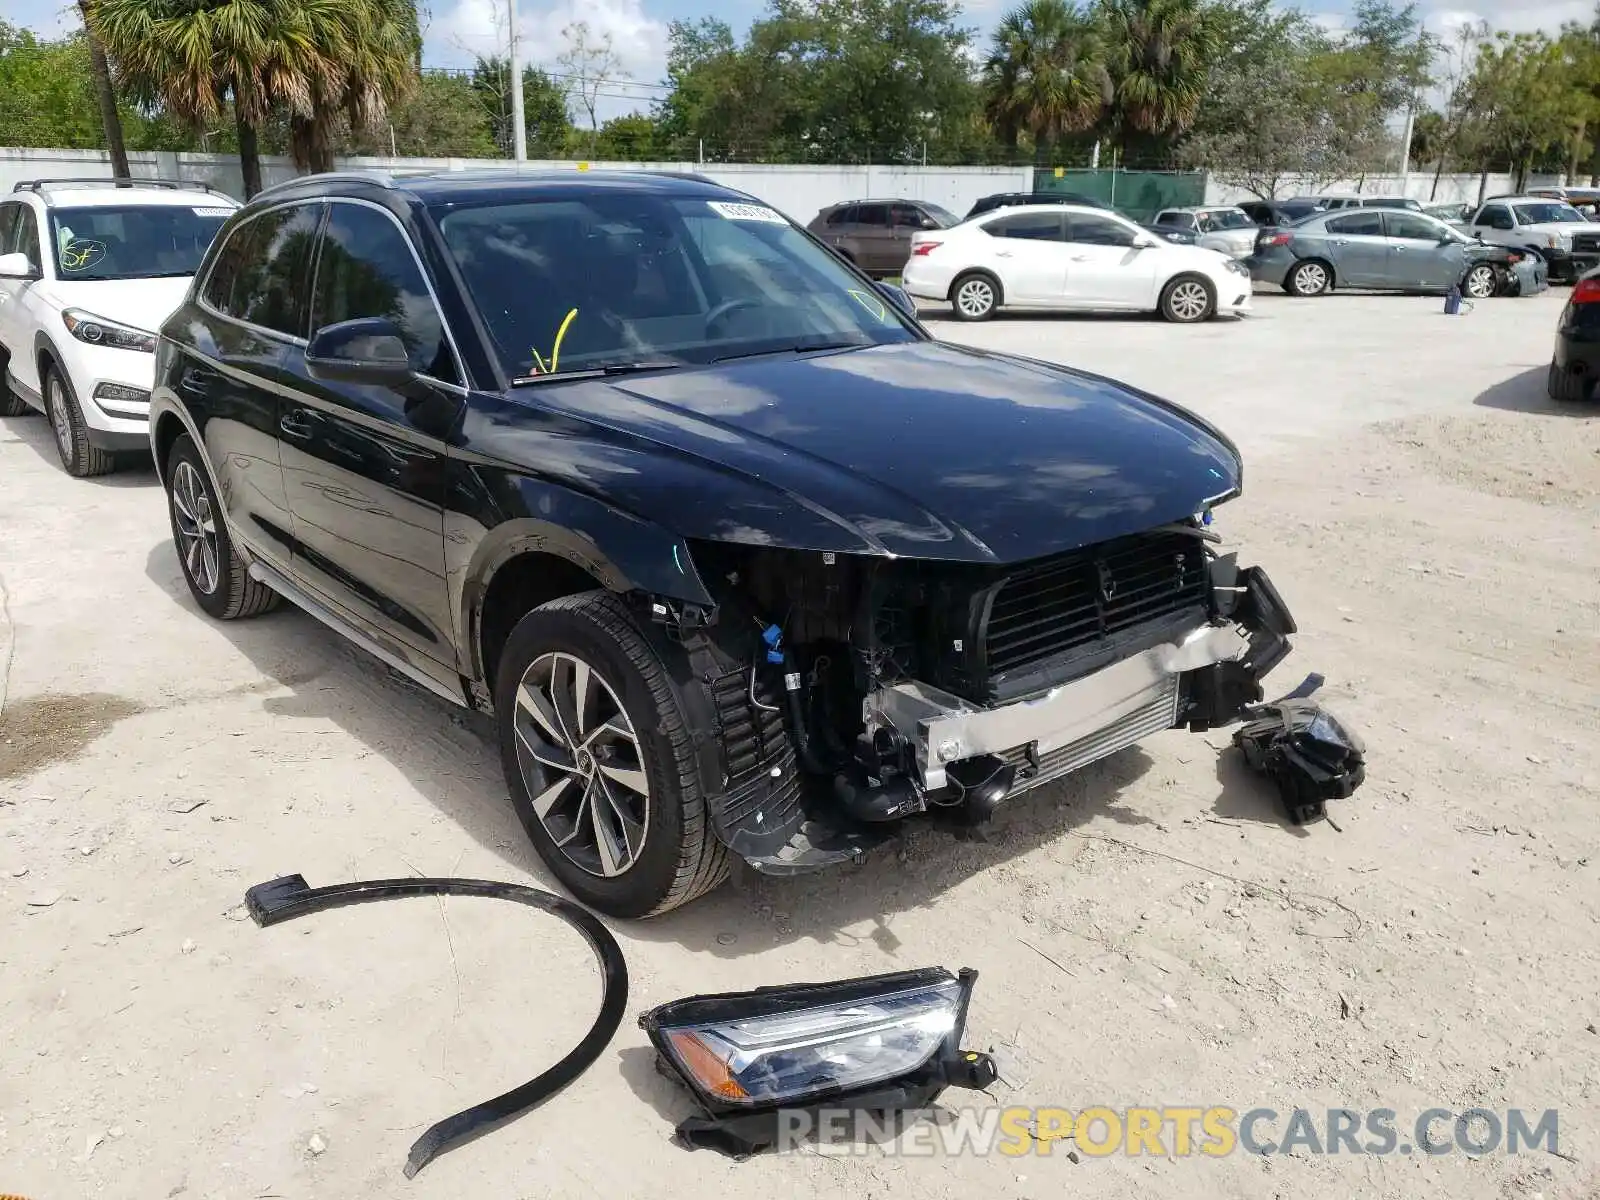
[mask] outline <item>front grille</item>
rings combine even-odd
[[[1170,728],[1176,723],[1179,694],[1179,677],[1170,676],[1159,692],[1150,701],[1104,729],[1042,755],[1035,753],[1031,745],[1016,748],[1000,756],[1018,768],[1012,795],[1051,781],[1134,744],[1146,737]]]
[[[1572,250],[1579,253],[1595,253],[1600,252],[1600,231],[1592,232],[1577,233],[1573,235],[1571,240]]]

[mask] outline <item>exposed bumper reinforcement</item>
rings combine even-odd
[[[1175,717],[1177,676],[1217,664],[1242,660],[1251,649],[1251,638],[1238,625],[1200,625],[1175,642],[1161,644],[1030,699],[986,709],[917,680],[879,689],[866,699],[864,716],[869,729],[891,727],[912,746],[922,787],[931,792],[946,787],[948,764],[982,754],[1001,755],[1027,745],[1040,760],[1166,703]]]

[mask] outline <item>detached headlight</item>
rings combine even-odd
[[[156,350],[158,340],[155,334],[129,326],[110,321],[80,309],[67,309],[61,314],[64,324],[73,337],[88,344],[152,353]]]
[[[778,1111],[832,1104],[878,1109],[912,1108],[929,1103],[948,1085],[984,1088],[995,1079],[993,1063],[984,1055],[959,1050],[975,971],[963,970],[959,976],[934,968],[822,984],[767,988],[752,992],[691,997],[651,1010],[639,1018],[669,1073],[678,1077],[693,1093],[711,1119],[680,1125],[679,1136],[711,1131],[726,1137],[731,1129],[747,1150],[762,1149],[776,1139]]]

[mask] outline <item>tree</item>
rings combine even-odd
[[[88,82],[89,70],[87,42],[81,37],[43,42],[32,32],[0,21],[0,145],[20,146],[99,147],[105,134]]]
[[[1324,74],[1348,100],[1345,111],[1352,140],[1369,145],[1367,159],[1381,157],[1380,147],[1389,142],[1388,122],[1416,102],[1420,92],[1431,83],[1431,67],[1439,42],[1423,28],[1415,3],[1397,8],[1387,0],[1357,0],[1354,11],[1355,21],[1333,52],[1323,58],[1320,65]],[[1371,160],[1362,167],[1379,165]]]
[[[655,121],[647,115],[635,113],[607,120],[600,129],[591,153],[592,157],[599,160],[634,162],[663,161],[665,157]]]
[[[545,72],[525,65],[523,73],[523,104],[527,151],[531,158],[560,159],[567,153],[571,130],[565,90]],[[488,119],[491,135],[501,157],[510,157],[514,152],[514,135],[511,125],[511,94],[509,60],[496,56],[478,59],[472,71],[470,85],[481,109]]]
[[[1220,26],[1202,0],[1102,0],[1102,15],[1114,88],[1108,127],[1123,149],[1124,161],[1136,141],[1157,150],[1169,149],[1197,120],[1210,76],[1209,63],[1221,52]]]
[[[585,20],[566,25],[561,32],[565,47],[557,59],[569,90],[588,121],[588,153],[594,157],[600,130],[597,114],[598,102],[606,84],[628,78],[615,51],[611,34],[607,32],[596,38]]]
[[[389,111],[388,126],[385,130],[352,131],[349,152],[364,155],[386,155],[392,152],[403,156],[491,158],[500,154],[491,125],[490,113],[484,109],[470,76],[431,72],[422,75],[414,91]]]
[[[92,0],[77,0],[77,5],[83,24],[90,57],[91,72],[97,102],[113,170],[113,179],[130,179],[131,175],[111,73],[104,49],[94,29],[92,14]]]
[[[984,113],[1006,147],[1015,153],[1021,132],[1029,133],[1044,161],[1063,134],[1093,128],[1113,98],[1114,88],[1104,61],[1100,39],[1092,17],[1067,0],[1031,0],[1005,14],[992,36],[992,48],[984,63],[982,79]]]
[[[219,119],[230,104],[235,123],[245,194],[250,197],[261,189],[259,131],[276,104],[302,109],[310,104],[311,80],[339,72],[310,32],[317,19],[347,0],[96,0],[95,26],[116,66],[119,80],[134,99],[149,105],[159,104],[197,129]]]
[[[1515,173],[1517,190],[1525,186],[1527,175],[1544,156],[1566,148],[1567,139],[1582,133],[1591,100],[1577,85],[1572,62],[1561,43],[1541,33],[1500,33],[1482,47],[1467,86],[1469,105],[1481,127],[1482,145],[1492,161],[1509,164]]]
[[[301,0],[301,10],[306,18],[305,35],[312,40],[317,58],[328,67],[284,92],[290,112],[290,153],[301,171],[325,172],[333,168],[335,136],[341,117],[353,131],[375,131],[384,124],[389,106],[402,100],[414,88],[421,41],[413,0]]]

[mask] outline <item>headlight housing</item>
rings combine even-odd
[[[155,334],[103,318],[80,309],[65,309],[62,314],[63,323],[74,338],[88,344],[151,353],[155,351],[158,339]]]
[[[939,967],[819,984],[773,987],[745,993],[695,996],[645,1012],[639,1020],[659,1054],[663,1070],[679,1079],[691,1092],[709,1119],[686,1121],[677,1132],[692,1145],[697,1134],[709,1134],[702,1143],[725,1148],[730,1135],[748,1152],[770,1145],[777,1137],[776,1114],[785,1109],[813,1109],[823,1104],[866,1109],[915,1108],[929,1103],[947,1086],[985,1087],[996,1078],[992,1062],[984,1055],[959,1050],[976,971],[964,970],[957,977]]]
[[[1249,269],[1242,262],[1237,259],[1230,258],[1227,262],[1226,265],[1229,270],[1240,275],[1249,275]]]

